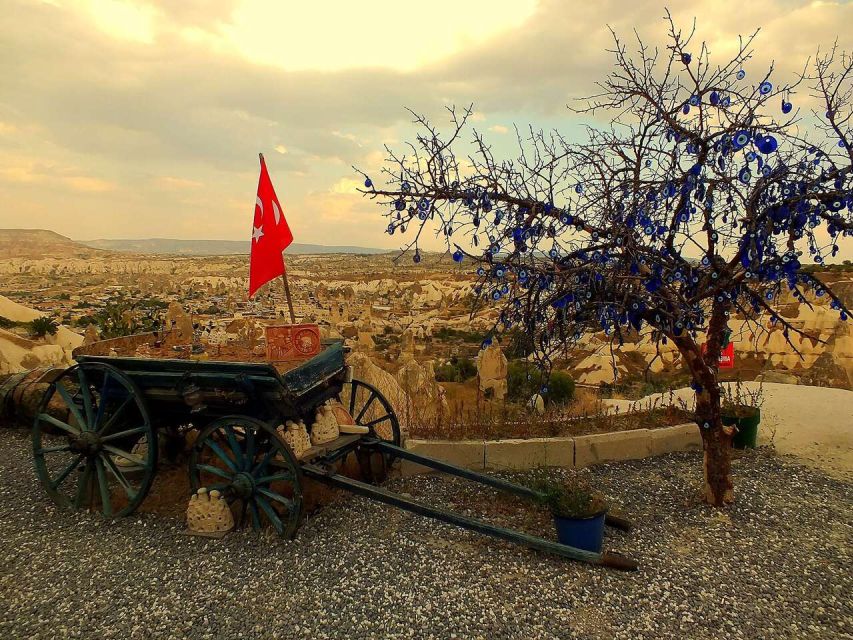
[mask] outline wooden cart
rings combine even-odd
[[[294,537],[302,514],[304,476],[390,505],[545,552],[622,569],[636,569],[636,563],[617,554],[589,552],[494,525],[422,503],[380,487],[375,483],[394,462],[404,458],[436,470],[526,497],[538,497],[531,489],[413,453],[401,447],[400,424],[392,406],[374,386],[352,378],[341,341],[325,341],[319,355],[282,374],[269,363],[206,361],[187,359],[146,358],[76,353],[77,365],[53,372],[35,421],[32,437],[36,474],[52,500],[64,508],[99,510],[108,519],[130,515],[146,497],[156,473],[159,451],[173,442],[182,448],[187,427],[200,430],[190,450],[189,471],[192,488],[220,489],[237,516],[237,525],[251,523],[255,529],[270,525],[281,537]],[[358,424],[369,428],[366,435],[345,435],[296,459],[276,429],[288,420],[303,420],[310,425],[319,406],[332,398],[340,401]],[[361,463],[363,481],[340,474],[339,463],[352,454]],[[625,524],[612,518],[609,524]]]

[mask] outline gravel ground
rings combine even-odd
[[[31,465],[27,433],[0,429],[0,638],[277,638],[281,639],[502,638],[852,638],[853,626],[851,559],[853,508],[850,485],[760,449],[734,461],[738,504],[721,514],[697,501],[698,454],[677,454],[641,461],[604,465],[585,471],[639,526],[630,535],[609,530],[606,545],[641,562],[639,573],[624,573],[545,556],[347,495],[308,520],[292,543],[242,531],[217,541],[185,536],[179,519],[144,513],[109,525],[93,515],[58,512],[37,484]],[[487,510],[503,522],[532,526],[526,512],[459,481],[425,476],[390,482],[393,488],[471,513]]]

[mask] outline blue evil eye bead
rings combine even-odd
[[[686,65],[689,65],[692,59],[692,58],[691,54],[687,53],[683,53],[681,57],[682,62]]]
[[[492,294],[492,299],[496,301],[500,300],[501,296],[501,292],[496,290]]]
[[[495,269],[495,275],[498,277],[504,277],[504,276],[506,272],[504,267],[500,266]]]
[[[760,94],[765,95],[772,91],[772,84],[768,81],[763,81],[759,87]]]
[[[749,131],[741,130],[735,134],[733,140],[733,144],[737,150],[749,143],[750,138]]]
[[[698,106],[700,102],[700,100],[698,96],[697,95],[693,95],[689,100],[689,104],[692,106]]]
[[[484,349],[488,348],[492,343],[492,338],[488,337],[483,340],[481,344],[481,348]]]
[[[371,188],[373,185],[373,184],[370,178],[366,178],[364,182],[364,186],[367,188]]]
[[[769,164],[765,164],[762,168],[761,171],[762,175],[766,177],[770,175],[772,170],[772,169]]]
[[[787,102],[786,100],[782,99],[781,109],[783,114],[787,114],[791,112],[793,106],[791,102]]]
[[[430,203],[429,199],[425,198],[423,198],[419,201],[418,206],[418,208],[422,211],[426,211],[429,209]]]
[[[413,257],[414,264],[415,263],[420,263],[421,261],[421,256],[418,250],[417,252],[417,249]]]
[[[730,106],[731,102],[731,101],[729,96],[723,96],[720,101],[720,105],[721,107],[726,108]]]
[[[408,181],[404,181],[403,183],[402,181],[401,187],[402,191],[407,192],[411,191],[411,186],[409,182]]]
[[[689,114],[690,109],[690,105],[689,103],[685,103],[682,108],[682,113],[686,115]]]
[[[398,211],[402,211],[406,208],[405,201],[401,198],[396,200],[395,205],[395,209]]]
[[[550,250],[549,251],[549,256],[552,258],[556,258],[558,254],[557,250],[553,248]]]
[[[460,263],[462,262],[463,258],[463,254],[459,249],[452,254],[452,258],[455,262]]]
[[[652,161],[651,159],[647,159],[645,162],[645,165],[647,168],[652,166]]]
[[[393,224],[389,224],[387,228],[387,232],[389,235],[393,235],[394,233],[394,226]]]
[[[744,79],[746,74],[744,70],[743,71],[742,69],[737,72],[736,77],[738,80],[742,80]]]
[[[477,275],[482,277],[483,276],[485,275],[485,270],[483,267],[479,267],[477,270]]]
[[[756,154],[754,151],[750,151],[746,154],[746,158],[748,162],[752,162],[756,160]]]
[[[575,187],[575,192],[579,194],[583,192],[583,185],[581,184],[576,184]]]
[[[769,135],[760,137],[756,142],[756,145],[759,151],[764,154],[768,154],[776,151],[778,147],[778,141],[772,136]]]
[[[720,97],[718,92],[716,91],[712,91],[709,97],[711,106],[716,106],[718,105],[720,101]]]

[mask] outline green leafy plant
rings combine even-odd
[[[607,503],[599,492],[593,490],[585,480],[577,479],[562,482],[558,482],[544,477],[538,477],[531,484],[531,488],[539,492],[541,503],[549,507],[553,514],[558,517],[582,519],[598,515],[607,509]]]
[[[58,327],[57,323],[52,319],[47,317],[41,317],[30,321],[27,325],[30,334],[34,337],[40,338],[48,335],[54,335],[57,333]]]

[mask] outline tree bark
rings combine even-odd
[[[719,508],[734,501],[734,495],[731,474],[731,453],[734,428],[722,425],[721,406],[721,391],[717,376],[723,333],[726,327],[726,307],[715,304],[708,326],[706,350],[703,355],[700,345],[683,332],[680,336],[671,335],[683,358],[696,386],[696,399],[695,416],[702,436],[704,453],[704,479],[703,494],[705,501]]]

